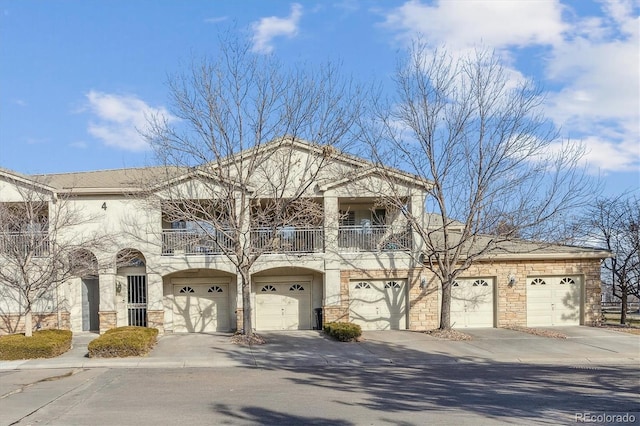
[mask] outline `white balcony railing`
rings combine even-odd
[[[229,236],[231,234],[222,230],[207,233],[203,231],[178,229],[162,230],[162,256],[169,256],[178,254],[191,255],[223,254],[233,249],[233,241]]]
[[[277,229],[267,228],[259,228],[251,231],[251,242],[254,249],[260,251],[267,253],[315,253],[324,251],[324,232],[322,227],[305,227],[303,228],[290,226],[286,226]]]
[[[30,255],[36,257],[43,257],[48,255],[50,245],[48,232],[4,232],[0,234],[0,254],[12,256],[19,256]]]
[[[361,226],[340,226],[338,233],[338,247],[341,252],[380,251],[402,251],[411,250],[412,241],[410,228],[406,226],[401,227],[395,226],[363,225]]]

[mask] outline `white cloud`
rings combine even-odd
[[[621,142],[615,143],[595,136],[586,138],[583,142],[587,149],[584,160],[591,166],[606,173],[610,171],[621,172],[638,172],[640,169],[640,146],[637,141],[624,140]]]
[[[384,25],[398,32],[403,41],[420,35],[433,46],[445,45],[456,57],[476,46],[494,48],[500,56],[512,80],[529,77],[513,67],[514,48],[527,47],[543,47],[549,50],[542,56],[544,75],[554,90],[548,94],[547,114],[562,131],[564,135],[584,141],[587,152],[586,159],[593,167],[599,167],[601,172],[631,170],[640,166],[640,68],[640,21],[637,0],[601,0],[601,12],[579,15],[581,5],[577,4],[575,11],[558,0],[522,1],[480,0],[475,1],[443,0],[426,3],[416,0],[410,0],[388,14]]]
[[[640,66],[639,17],[633,13],[630,1],[613,1],[603,3],[604,16],[588,17],[576,22],[572,32],[562,41],[555,46],[546,68],[548,78],[563,85],[562,89],[550,94],[547,112],[559,126],[584,139],[591,153],[587,156],[591,164],[598,166],[604,171],[637,170],[640,166]]]
[[[145,129],[147,125],[147,119],[152,116],[163,116],[171,121],[172,117],[165,108],[153,108],[135,96],[119,95],[94,91],[90,91],[86,96],[89,102],[89,109],[95,116],[97,120],[89,122],[88,131],[92,136],[102,140],[107,145],[130,151],[142,151],[149,148],[148,144],[144,138],[140,135],[140,131]]]
[[[274,16],[263,18],[251,25],[254,32],[253,39],[253,50],[260,53],[269,53],[273,51],[273,47],[272,42],[274,38],[279,36],[294,37],[298,32],[298,27],[299,21],[302,15],[302,6],[296,2],[291,5],[291,14],[286,18],[280,18]]]
[[[472,1],[452,0],[434,2],[433,5],[424,4],[417,0],[410,0],[400,7],[392,11],[387,17],[385,25],[399,31],[410,38],[417,34],[421,34],[431,43],[436,46],[445,44],[453,49],[464,49],[481,43],[492,48],[499,49],[510,46],[523,46],[531,44],[552,44],[560,40],[565,27],[561,19],[562,8],[557,1],[525,1],[479,0]]]

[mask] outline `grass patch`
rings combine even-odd
[[[604,313],[604,319],[603,324],[610,325],[621,326],[620,321],[620,313]],[[626,325],[634,327],[640,327],[640,316],[637,314],[627,314]]]
[[[45,330],[35,331],[31,337],[27,337],[23,334],[17,334],[0,336],[0,360],[16,360],[27,359],[50,358],[58,356],[66,352],[71,348],[72,338],[72,331],[66,330],[50,329],[52,330]]]
[[[330,322],[325,324],[323,328],[325,333],[337,340],[345,342],[348,341],[353,341],[358,339],[362,335],[362,331],[360,326],[356,324],[344,322]]]
[[[124,327],[120,327],[109,330],[99,337],[90,342],[88,346],[89,357],[99,357],[106,358],[121,357],[142,356],[147,354],[153,347],[157,340],[158,330],[154,328],[129,326]]]

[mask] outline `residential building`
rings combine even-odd
[[[48,241],[62,205],[82,216],[83,220],[68,227],[57,240],[80,241],[88,235],[103,235],[102,244],[85,248],[81,256],[92,264],[92,271],[69,279],[52,289],[33,310],[37,326],[102,331],[122,325],[140,325],[159,328],[163,332],[205,332],[230,331],[243,328],[242,284],[234,255],[240,246],[256,255],[250,270],[253,325],[258,330],[316,329],[321,321],[352,321],[367,329],[398,329],[425,330],[438,327],[441,290],[437,279],[424,266],[425,248],[405,217],[404,211],[424,221],[434,219],[424,209],[431,183],[398,170],[377,167],[361,159],[301,141],[283,140],[235,155],[208,168],[172,168],[156,167],[30,176],[0,169],[0,206],[20,206],[28,191],[47,201],[38,227],[11,229],[0,223],[0,259],[10,255],[7,247],[26,235],[39,235],[44,242],[30,252],[44,261],[51,251]],[[576,324],[595,325],[600,319],[600,261],[610,253],[600,250],[520,241],[485,255],[464,272],[452,289],[451,323],[455,327],[547,326]],[[20,295],[0,283],[0,328],[5,332],[22,330]],[[255,155],[261,155],[261,170],[246,181],[242,164]],[[394,195],[400,195],[405,205],[392,208],[383,202],[392,180]],[[230,217],[232,211],[244,211],[246,221]],[[283,209],[274,193],[286,200],[296,200]],[[292,208],[294,220],[275,214]],[[286,176],[276,173],[287,158]],[[217,211],[214,223],[203,212]]]

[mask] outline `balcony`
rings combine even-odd
[[[265,253],[316,253],[324,251],[324,231],[322,227],[302,227],[285,226],[275,230],[271,228],[260,228],[252,230],[250,235],[252,246],[255,250]]]
[[[407,251],[411,250],[412,243],[411,234],[411,229],[407,226],[367,225],[361,225],[357,226],[340,226],[338,232],[338,246],[340,252],[367,252],[390,251]]]
[[[228,236],[232,233],[223,231],[225,230],[213,231],[209,233],[197,230],[176,229],[162,230],[162,256],[171,256],[179,254],[186,255],[215,255],[227,253],[233,250],[233,240]]]
[[[0,233],[0,254],[4,254],[10,256],[23,256],[44,257],[49,255],[50,242],[48,232],[40,231],[30,231],[26,232],[6,232]]]

